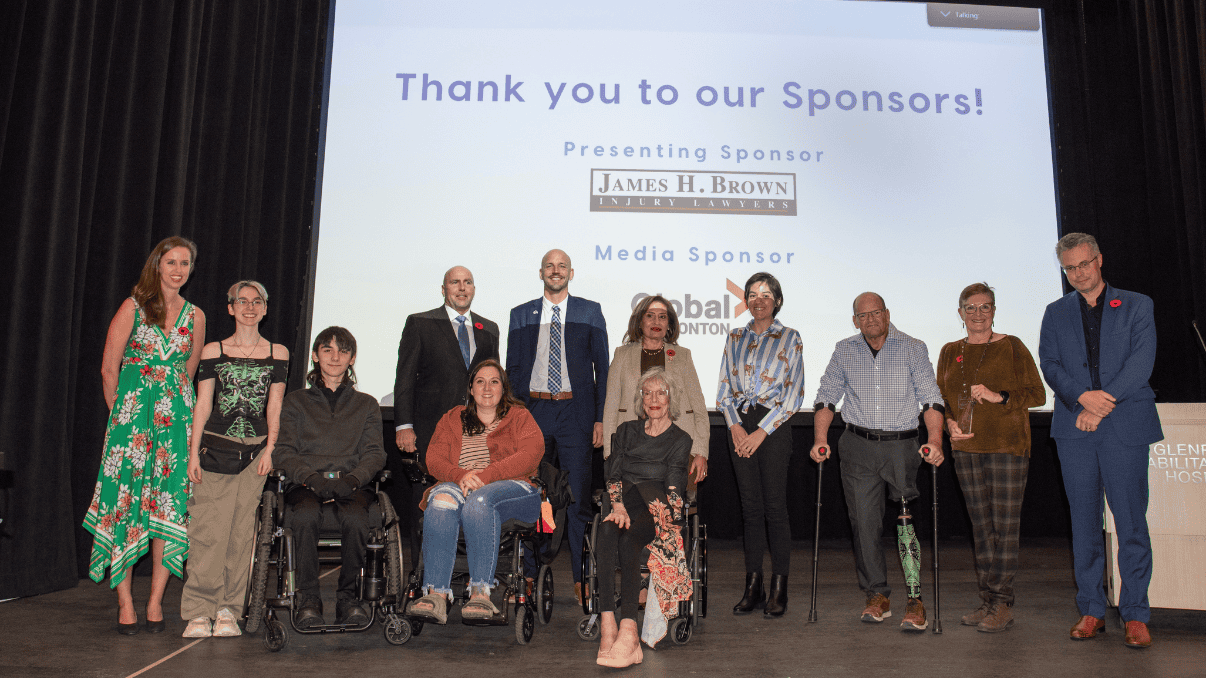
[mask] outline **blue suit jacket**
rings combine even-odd
[[[609,358],[608,343],[605,322],[600,305],[596,302],[574,296],[568,305],[563,326],[563,343],[573,398],[569,401],[574,420],[580,425],[583,431],[590,432],[594,423],[603,421]],[[511,311],[507,346],[506,368],[515,396],[531,407],[530,384],[539,338],[542,297],[516,307]]]
[[[1121,440],[1128,445],[1146,445],[1164,439],[1154,401],[1155,395],[1148,382],[1154,365],[1156,344],[1152,299],[1144,295],[1107,286],[1098,303],[1104,304],[1100,340],[1100,376],[1102,389],[1116,399],[1116,407],[1108,417]],[[1081,394],[1092,389],[1078,292],[1074,291],[1047,306],[1043,319],[1038,352],[1042,373],[1056,395],[1051,433],[1052,438],[1080,438],[1088,434],[1075,427],[1076,418],[1083,408],[1077,401]]]

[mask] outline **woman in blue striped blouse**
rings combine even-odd
[[[770,618],[784,615],[787,601],[786,587],[790,564],[791,537],[787,506],[787,474],[792,448],[789,419],[804,404],[802,342],[800,334],[775,319],[783,304],[782,287],[773,275],[761,271],[750,277],[745,286],[745,301],[753,319],[746,326],[729,333],[722,360],[717,402],[731,433],[729,444],[743,512],[745,561],[747,574],[744,596],[733,609],[734,614],[744,615],[765,604],[764,614]],[[763,557],[769,545],[773,572],[767,592],[763,585]]]

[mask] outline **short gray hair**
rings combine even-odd
[[[668,393],[668,410],[671,421],[676,420],[680,417],[680,411],[675,400],[675,390],[664,367],[652,367],[639,377],[634,395],[634,408],[638,418],[646,418],[647,414],[643,405],[643,394],[646,384],[652,381],[660,381]]]
[[[252,287],[255,289],[266,304],[268,300],[268,294],[264,286],[259,282],[252,280],[242,280],[231,286],[227,294],[229,304],[234,304],[239,294],[243,288]]]
[[[1101,253],[1097,242],[1094,236],[1084,233],[1074,232],[1062,236],[1057,243],[1055,253],[1058,260],[1064,252],[1078,247],[1085,244],[1089,246],[1091,254],[1095,257]]]

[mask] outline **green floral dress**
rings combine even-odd
[[[158,326],[145,324],[143,310],[136,306],[135,323],[123,357],[115,401],[106,433],[101,469],[84,525],[95,537],[88,575],[99,583],[110,569],[110,586],[114,588],[124,579],[127,569],[149,550],[150,538],[165,539],[163,563],[172,574],[183,577],[183,563],[188,551],[186,503],[190,492],[187,467],[195,391],[185,366],[194,346],[193,328],[195,308],[186,301],[174,326],[166,333]]]

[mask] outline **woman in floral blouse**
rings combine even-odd
[[[111,588],[117,589],[119,607],[118,632],[133,636],[140,628],[132,597],[130,572],[135,562],[151,549],[154,558],[151,591],[145,610],[146,630],[152,633],[164,631],[162,599],[169,572],[183,578],[183,561],[188,551],[186,502],[189,494],[187,466],[194,394],[192,382],[204,343],[205,315],[180,295],[180,288],[187,282],[196,258],[196,245],[181,237],[170,237],[160,242],[150,254],[130,297],[122,304],[109,326],[102,364],[103,392],[111,411],[96,489],[83,525],[95,536],[89,574],[94,581],[102,581],[108,568]]]

